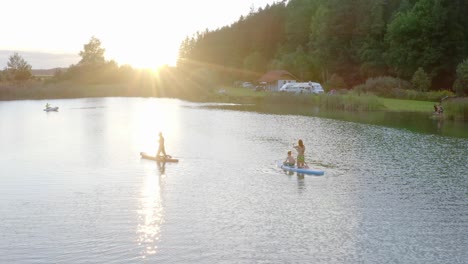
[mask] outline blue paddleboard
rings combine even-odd
[[[295,172],[304,174],[322,176],[320,175],[324,175],[324,171],[322,170],[317,170],[309,168],[298,168],[295,166],[288,166],[284,165],[282,161],[277,161],[277,166],[283,169],[283,170]]]

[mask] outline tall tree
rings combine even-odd
[[[93,36],[88,43],[84,45],[84,49],[79,54],[82,58],[77,65],[71,65],[65,73],[60,77],[64,79],[72,79],[79,82],[90,84],[115,83],[123,79],[119,75],[119,65],[114,61],[106,61],[104,57],[105,49],[101,47],[101,41]]]
[[[355,84],[361,81],[359,70],[360,64],[359,51],[363,44],[370,28],[372,24],[381,19],[381,12],[377,14],[377,19],[369,19],[369,13],[371,13],[371,0],[329,0],[322,3],[316,10],[311,20],[309,44],[312,57],[316,57],[316,60],[326,68],[325,72],[336,73],[343,77],[351,84]]]
[[[88,43],[84,45],[84,48],[79,54],[82,58],[78,64],[79,65],[92,65],[96,66],[105,63],[104,52],[105,54],[105,49],[101,47],[101,41],[97,38],[93,36]]]
[[[309,37],[308,34],[312,15],[315,11],[320,5],[323,0],[289,0],[287,7],[287,17],[285,25],[287,40],[285,47],[287,52],[294,52],[298,46],[307,47]]]
[[[328,30],[329,25],[327,22],[330,13],[329,9],[324,3],[317,8],[313,14],[310,24],[309,43],[308,42],[309,52],[312,63],[318,71],[321,77],[322,81],[327,81],[329,71],[333,71],[333,62],[331,49],[331,45],[329,45]]]
[[[362,38],[357,48],[357,52],[360,60],[360,71],[364,78],[374,77],[378,76],[385,75],[387,68],[383,55],[385,51],[384,40],[386,29],[386,24],[385,22],[387,14],[391,12],[388,8],[388,3],[384,0],[374,1],[376,0],[370,0],[365,5],[369,11],[367,16],[364,16],[359,24],[359,31]]]
[[[32,68],[27,61],[23,58],[17,53],[15,52],[14,54],[9,57],[9,61],[7,63],[7,69],[6,69],[9,76],[10,76],[15,80],[19,81],[26,80],[30,79],[32,77],[31,68]]]

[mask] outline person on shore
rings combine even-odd
[[[438,113],[441,114],[445,111],[444,110],[441,104],[439,104],[438,107]]]
[[[283,165],[293,167],[295,165],[296,161],[292,155],[292,152],[290,151],[288,151],[287,154],[288,155],[286,159],[283,163]]]
[[[295,148],[298,153],[297,156],[297,167],[299,168],[303,168],[305,165],[305,157],[304,155],[305,151],[305,147],[303,143],[302,139],[299,139],[298,141],[298,145],[293,144],[293,148]]]
[[[165,151],[164,138],[161,132],[159,132],[159,147],[157,152],[156,157],[160,155],[162,153],[164,158],[168,157],[167,156],[166,152]]]
[[[444,110],[441,104],[437,104],[437,106],[435,103],[434,107],[435,113],[438,114],[442,114]]]

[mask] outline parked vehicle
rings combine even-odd
[[[242,85],[242,87],[247,88],[254,88],[254,85],[250,82],[244,82]]]
[[[324,91],[322,87],[319,83],[313,82],[303,82],[299,83],[287,83],[283,85],[280,89],[280,92],[284,92],[303,93],[312,93],[317,94],[324,93]]]
[[[324,90],[320,83],[314,82],[309,82],[309,84],[310,84],[312,88],[311,91],[312,93],[319,94],[324,93]]]
[[[299,90],[295,88],[293,90],[293,85],[297,83],[286,83],[278,90],[281,92],[298,92]]]

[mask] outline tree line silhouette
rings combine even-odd
[[[304,80],[315,80],[326,83],[334,76],[343,80],[343,86],[350,88],[371,78],[381,76],[391,76],[409,81],[420,68],[429,77],[431,89],[451,89],[457,77],[456,69],[468,56],[468,2],[464,0],[292,0],[279,2],[260,8],[232,24],[212,31],[207,30],[185,39],[181,45],[177,67],[188,73],[198,72],[203,69],[223,82],[230,82],[236,79],[248,79],[253,80],[270,69],[284,69]]]

